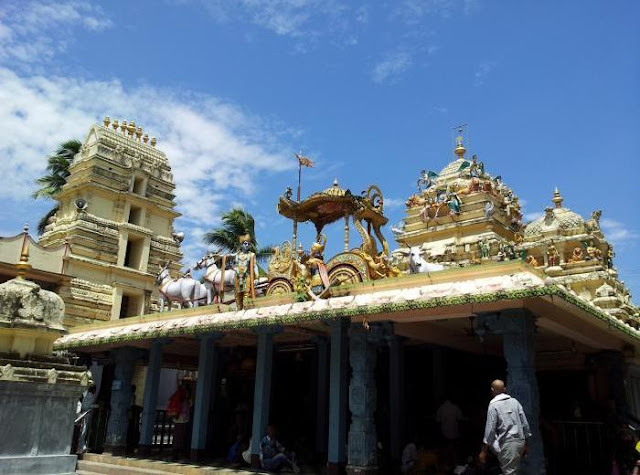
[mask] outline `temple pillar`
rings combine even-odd
[[[325,337],[314,337],[313,340],[315,342],[317,351],[317,392],[316,419],[316,439],[315,444],[316,454],[321,455],[326,455],[327,449],[327,420],[328,398],[328,339]]]
[[[273,335],[282,331],[282,327],[278,326],[271,327],[260,327],[255,330],[258,336],[257,349],[256,374],[255,381],[252,429],[252,436],[250,450],[252,467],[256,468],[260,468],[259,451],[259,446],[262,439],[266,434],[266,429],[268,422],[270,408],[271,382],[273,359]]]
[[[396,335],[389,336],[389,376],[390,432],[390,456],[394,462],[400,462],[402,456],[403,444],[405,440],[404,428],[405,430],[404,394],[405,375],[404,368],[404,338]]]
[[[191,444],[191,459],[196,461],[202,458],[206,448],[208,426],[210,410],[214,396],[213,391],[215,387],[217,359],[217,350],[215,342],[225,336],[219,332],[213,332],[208,334],[200,336],[200,343],[196,389]]]
[[[433,404],[433,413],[446,398],[446,374],[445,369],[446,353],[446,348],[437,346],[432,348],[432,370]]]
[[[524,309],[509,309],[498,314],[480,315],[475,320],[476,332],[481,336],[486,332],[501,334],[503,342],[503,351],[507,366],[507,389],[509,394],[520,402],[527,417],[531,429],[532,435],[529,441],[529,455],[521,462],[520,473],[524,475],[538,475],[546,473],[545,468],[542,440],[539,424],[539,393],[535,369],[535,336],[536,332],[535,317]]]
[[[328,474],[337,474],[347,461],[346,450],[347,417],[348,373],[348,332],[350,321],[344,317],[330,321],[331,332],[330,355],[330,379],[329,412],[328,457]]]
[[[114,378],[111,386],[110,413],[107,428],[105,443],[105,451],[114,455],[123,455],[126,451],[128,423],[128,411],[132,404],[132,397],[131,382],[135,367],[133,362],[141,357],[141,350],[136,348],[128,347],[122,347],[111,351],[111,358],[114,365]]]
[[[143,408],[141,416],[141,426],[139,444],[139,451],[142,453],[148,453],[152,445],[153,434],[156,420],[156,414],[158,394],[162,364],[162,347],[169,340],[159,339],[155,339],[151,344],[149,355],[147,371],[145,380],[143,400]]]
[[[629,411],[635,418],[640,420],[640,366],[628,363],[626,370],[625,387],[627,404]]]
[[[350,338],[350,352],[349,357],[352,373],[349,389],[349,406],[352,416],[348,436],[348,457],[347,474],[369,474],[378,473],[377,458],[377,440],[374,414],[376,409],[377,401],[376,383],[374,370],[377,363],[377,347],[381,334],[381,327],[377,324],[370,324],[370,330],[365,329],[361,324],[351,325]]]

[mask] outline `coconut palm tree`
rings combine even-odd
[[[252,215],[248,212],[238,207],[236,207],[222,214],[221,218],[223,223],[221,227],[214,229],[203,236],[203,241],[207,244],[218,246],[222,252],[235,252],[239,246],[238,238],[246,234],[250,234],[251,240],[252,250],[256,253],[256,257],[259,262],[264,262],[272,253],[272,246],[259,247],[258,243],[255,236],[255,221]]]
[[[60,192],[70,174],[69,169],[74,156],[79,152],[82,144],[79,140],[70,140],[61,144],[53,155],[48,156],[46,168],[47,174],[35,180],[41,187],[35,191],[32,196],[37,199],[41,198],[54,199],[56,195]],[[59,210],[59,205],[55,205],[38,223],[38,235],[43,233],[48,221]]]

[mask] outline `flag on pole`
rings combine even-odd
[[[300,166],[310,167],[314,167],[313,161],[312,161],[307,157],[303,156],[300,154],[295,154],[295,156],[298,160]]]

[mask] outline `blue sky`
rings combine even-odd
[[[382,186],[392,223],[403,218],[403,201],[413,192],[418,172],[424,168],[438,170],[452,159],[452,126],[469,123],[469,152],[478,154],[490,173],[502,175],[524,201],[529,219],[549,204],[553,190],[558,185],[568,207],[584,216],[602,208],[604,230],[615,246],[619,271],[636,296],[640,293],[639,220],[637,137],[640,126],[640,62],[638,58],[640,2],[581,0],[515,2],[479,0],[420,0],[365,2],[330,0],[191,0],[86,2],[82,0],[36,1],[3,1],[0,7],[0,151],[5,167],[0,195],[6,205],[0,209],[0,235],[17,234],[26,220],[34,224],[51,203],[32,201],[33,181],[43,170],[46,155],[63,139],[84,137],[90,125],[104,117],[134,119],[159,140],[173,167],[182,217],[176,226],[187,233],[184,249],[188,262],[203,251],[199,237],[218,222],[220,212],[240,203],[258,218],[258,240],[271,244],[290,238],[291,225],[274,211],[279,193],[297,181],[293,153],[300,150],[316,159],[317,167],[303,172],[303,194],[329,187],[334,178],[357,193],[373,182]],[[329,235],[339,249],[339,228]],[[302,234],[306,246],[312,240],[310,228]]]

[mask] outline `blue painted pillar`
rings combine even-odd
[[[316,419],[316,455],[326,455],[327,449],[327,420],[328,398],[328,339],[325,337],[315,337],[311,340],[315,341],[317,353],[317,392]]]
[[[433,392],[433,412],[435,413],[437,408],[443,403],[446,398],[446,348],[437,346],[432,348],[432,358],[433,356],[432,364],[433,378],[432,382]]]
[[[266,434],[266,429],[268,422],[270,408],[271,382],[273,359],[273,335],[282,331],[282,327],[278,326],[260,327],[255,330],[258,336],[256,370],[254,397],[253,419],[252,424],[252,437],[250,449],[252,466],[256,468],[260,467],[259,454],[259,446],[262,439]]]
[[[347,460],[346,451],[348,384],[348,332],[350,323],[349,319],[340,318],[330,321],[331,332],[330,343],[330,379],[328,457],[328,474],[338,473]]]
[[[520,402],[527,417],[532,432],[532,436],[529,441],[529,455],[522,461],[519,473],[523,475],[538,475],[546,473],[545,469],[543,448],[541,434],[539,426],[539,393],[535,368],[535,337],[536,333],[534,316],[524,309],[509,309],[498,314],[486,315],[479,315],[476,319],[475,325],[478,333],[487,332],[501,334],[503,342],[503,351],[507,364],[507,390],[509,394]]]
[[[377,438],[375,422],[375,412],[377,404],[377,396],[375,376],[374,372],[377,362],[377,351],[376,344],[381,338],[382,327],[371,323],[369,331],[359,324],[351,326],[350,337],[350,352],[349,357],[352,373],[349,389],[349,407],[352,415],[348,438],[348,457],[347,474],[369,474],[378,472],[377,461]]]
[[[143,400],[143,408],[141,418],[141,427],[139,443],[139,451],[143,453],[148,452],[151,447],[156,417],[158,393],[162,363],[162,346],[168,342],[162,338],[152,341],[151,345],[145,382]]]
[[[128,411],[132,403],[132,399],[131,382],[135,366],[134,365],[135,360],[143,357],[143,353],[140,349],[129,347],[123,347],[111,351],[111,358],[114,365],[114,378],[111,388],[110,413],[107,428],[105,444],[105,451],[114,455],[122,455],[126,452],[128,421]]]
[[[217,359],[217,350],[215,342],[225,336],[219,332],[213,332],[208,334],[200,336],[200,344],[198,366],[198,370],[194,408],[193,423],[191,443],[191,456],[192,460],[200,460],[204,454],[206,447],[209,418],[210,411],[214,395],[213,391],[215,388]]]
[[[404,398],[405,394],[404,389],[405,380],[404,361],[404,338],[396,335],[389,336],[389,358],[390,410],[390,452],[391,458],[395,461],[401,461],[403,445],[406,441],[404,432],[405,424]]]

